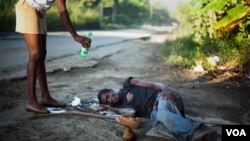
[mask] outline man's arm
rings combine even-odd
[[[130,82],[131,84],[136,86],[145,87],[152,88],[158,91],[160,91],[160,93],[158,93],[163,95],[165,99],[171,99],[175,104],[177,100],[175,99],[177,99],[176,96],[176,91],[172,88],[168,86],[161,83],[150,82],[145,80],[133,79],[131,79]]]
[[[112,111],[124,116],[129,117],[134,117],[136,112],[134,109],[130,108],[121,108],[113,107],[108,105],[100,104],[100,106],[107,108]]]
[[[134,78],[130,80],[130,84],[135,85],[133,86],[145,87],[152,88],[158,91],[162,91],[163,89],[166,85],[165,85],[161,83],[150,82],[145,80],[135,79]]]
[[[137,86],[153,88],[161,92],[159,94],[163,95],[164,100],[165,99],[170,99],[175,105],[176,103],[177,108],[180,110],[181,114],[185,117],[185,113],[184,108],[183,101],[179,93],[173,88],[169,86],[165,85],[161,83],[150,82],[143,80],[136,79],[132,78],[130,81],[131,84]]]
[[[69,32],[74,39],[74,40],[78,42],[83,46],[85,46],[85,44],[86,44],[90,45],[91,41],[90,39],[84,36],[82,36],[78,35],[74,28],[73,27],[72,23],[69,16],[66,6],[66,0],[57,0],[57,9],[60,16],[60,18],[63,24]],[[89,45],[88,47],[90,47]]]

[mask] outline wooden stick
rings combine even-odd
[[[44,114],[34,113],[30,115],[27,116],[28,118],[32,120],[40,118],[44,118],[54,116],[66,116],[64,115],[68,116],[70,115],[71,116],[82,116],[95,118],[102,119],[110,119],[114,120],[116,118],[114,117],[108,116],[92,113],[83,112],[75,111],[65,111],[67,112],[59,113],[52,113]]]

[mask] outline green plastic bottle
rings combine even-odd
[[[81,48],[80,55],[81,57],[86,58],[88,53],[88,49],[89,50],[87,46],[89,45],[85,45],[85,46]],[[92,32],[88,32],[87,37],[90,38],[92,37]]]

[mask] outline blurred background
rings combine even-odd
[[[178,66],[186,68],[194,68],[201,64],[203,70],[214,71],[220,69],[233,71],[237,73],[243,73],[250,74],[250,37],[249,33],[250,29],[250,0],[80,0],[74,1],[67,1],[70,16],[74,25],[78,30],[85,29],[107,30],[133,28],[140,28],[144,26],[163,26],[167,25],[178,26],[172,36],[165,41],[161,48],[161,57],[169,66]],[[0,28],[1,36],[8,32],[14,32],[15,24],[15,5],[18,0],[0,0]],[[61,23],[56,8],[55,4],[47,14],[47,25],[49,31],[55,31],[66,30]]]
[[[143,25],[143,24],[164,25],[171,23],[173,20],[169,14],[168,8],[172,9],[177,6],[177,2],[170,0],[126,0],[78,0],[76,1],[67,1],[67,8],[68,6],[70,16],[75,27],[79,29],[90,28],[99,29],[103,29],[131,27],[135,27]],[[18,0],[0,0],[1,8],[1,12],[0,19],[1,17],[1,22],[0,31],[7,31],[14,30],[15,22],[15,5]],[[49,30],[63,30],[65,29],[61,23],[56,9],[56,4],[54,4],[51,10],[47,14],[47,22]],[[173,4],[168,2],[172,1]]]

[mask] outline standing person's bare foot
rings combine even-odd
[[[30,112],[40,113],[43,114],[50,113],[47,109],[47,108],[38,104],[26,102],[26,104],[25,109]]]
[[[64,107],[67,105],[57,102],[56,100],[49,96],[50,97],[42,98],[41,103],[42,106],[51,107]]]

